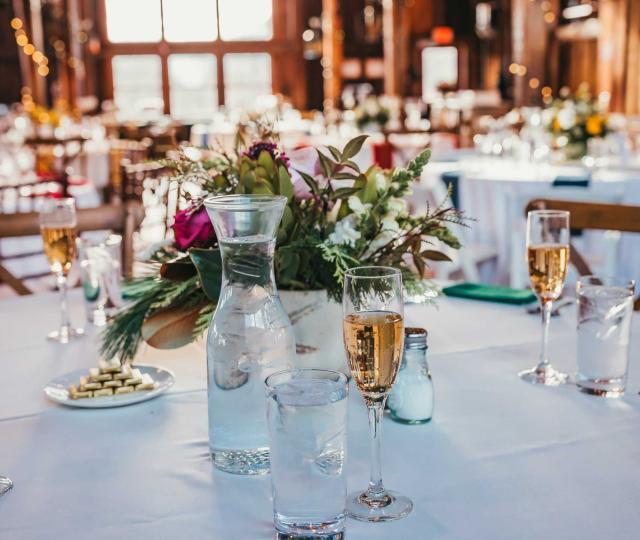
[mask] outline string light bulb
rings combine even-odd
[[[35,53],[35,48],[32,44],[28,43],[23,48],[24,53],[30,56]]]
[[[16,37],[16,44],[17,42],[18,46],[23,47],[27,45],[28,43],[28,39],[26,35],[23,34]]]
[[[44,65],[40,65],[37,70],[38,75],[45,77],[47,76],[49,72],[49,68],[48,67]]]
[[[13,18],[10,23],[11,27],[15,30],[18,30],[22,28],[23,24],[22,20],[21,19],[16,17],[17,18]]]

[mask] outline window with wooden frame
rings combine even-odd
[[[104,48],[106,93],[126,115],[134,115],[146,110],[159,110],[185,121],[207,120],[220,105],[232,108],[250,108],[259,96],[272,94],[272,57],[286,50],[286,42],[274,33],[279,30],[278,24],[274,27],[274,10],[284,10],[284,3],[274,0],[100,0],[104,16],[101,20]]]

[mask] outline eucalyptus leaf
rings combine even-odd
[[[357,193],[361,189],[357,187],[346,187],[344,188],[340,188],[335,190],[331,197],[332,200],[345,199]]]
[[[319,159],[322,171],[325,177],[331,177],[332,173],[335,163],[318,149],[317,152]]]
[[[330,145],[329,144],[328,149],[333,157],[337,162],[342,162],[342,155],[340,151],[336,148]]]
[[[420,253],[420,256],[424,259],[435,261],[451,261],[451,258],[445,254],[439,251],[435,250],[425,250]]]
[[[347,160],[353,157],[358,154],[362,147],[365,141],[368,137],[368,135],[360,135],[349,141],[345,146],[343,150],[342,155],[343,159]]]
[[[311,190],[314,195],[319,195],[319,188],[318,184],[314,178],[309,174],[302,171],[296,169],[296,171],[301,177]]]

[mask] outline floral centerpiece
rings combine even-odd
[[[587,85],[581,85],[575,94],[571,94],[567,88],[562,89],[558,98],[549,100],[543,114],[543,121],[545,126],[552,135],[558,148],[562,149],[568,159],[579,159],[587,154],[587,142],[590,138],[603,137],[608,133],[608,119],[606,113],[601,109],[597,100],[593,98]]]
[[[391,116],[391,110],[385,105],[381,99],[376,96],[368,96],[354,108],[356,125],[362,130],[375,127],[379,130],[384,129],[390,120]]]
[[[432,244],[441,243],[456,249],[461,245],[448,225],[464,223],[459,211],[444,205],[417,216],[409,215],[404,199],[429,159],[430,151],[424,151],[404,168],[384,170],[374,166],[362,172],[352,159],[362,147],[367,135],[354,138],[341,150],[329,145],[326,151],[305,149],[288,156],[279,148],[272,132],[259,129],[256,141],[246,144],[240,136],[233,152],[210,151],[205,159],[192,159],[183,151],[177,160],[165,161],[179,183],[198,187],[197,194],[189,196],[189,207],[178,212],[173,228],[176,239],[151,253],[151,272],[130,282],[128,286],[129,305],[113,319],[104,334],[102,351],[105,356],[131,360],[142,340],[158,348],[176,348],[187,344],[199,336],[208,325],[220,291],[221,260],[214,232],[202,203],[206,197],[215,194],[283,194],[288,200],[278,232],[275,256],[275,275],[278,289],[286,291],[326,291],[325,296],[338,301],[341,297],[343,274],[348,268],[361,265],[384,265],[399,268],[403,271],[405,287],[412,293],[423,291],[428,286],[422,279],[429,261],[449,259]]]

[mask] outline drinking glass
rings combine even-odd
[[[553,386],[563,384],[567,381],[568,376],[554,368],[550,363],[548,357],[548,334],[553,301],[560,297],[566,277],[569,263],[569,212],[563,211],[538,210],[529,212],[527,223],[527,256],[529,276],[533,291],[541,302],[542,324],[542,339],[539,363],[535,368],[518,373],[521,378],[529,383],[549,385]]]
[[[92,237],[85,235],[81,235],[77,242],[82,286],[84,294],[86,312],[88,321],[98,327],[105,326],[109,317],[113,316],[122,306],[120,249],[122,236],[109,234],[101,237]]]
[[[353,518],[364,521],[387,521],[402,518],[411,512],[413,504],[409,498],[385,489],[382,482],[380,453],[381,441],[381,423],[385,402],[395,380],[399,368],[404,339],[402,280],[400,271],[393,268],[369,266],[350,269],[345,273],[343,303],[343,328],[345,348],[353,378],[367,406],[371,438],[371,466],[369,487],[364,491],[349,495],[347,501],[347,512]]]
[[[67,277],[76,256],[76,219],[75,204],[72,198],[51,199],[44,199],[40,212],[40,228],[44,246],[44,251],[47,257],[51,270],[55,274],[61,298],[61,316],[59,329],[48,334],[46,338],[63,343],[67,343],[72,339],[80,336],[84,333],[83,329],[72,327],[70,322],[67,297]]]
[[[13,486],[12,480],[8,478],[0,475],[0,496],[4,494],[10,490]]]
[[[343,537],[345,520],[346,478],[345,474],[348,382],[347,377],[341,372],[318,369],[293,369],[273,373],[266,380],[267,415],[274,514],[274,521],[277,532],[284,538],[307,538],[337,540]]]
[[[616,397],[624,394],[626,382],[629,356],[629,345],[635,286],[635,281],[612,277],[583,276],[577,283],[578,322],[577,327],[577,368],[576,383],[580,390],[586,393],[610,397]]]

